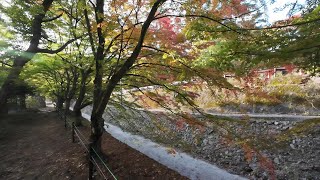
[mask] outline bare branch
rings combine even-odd
[[[81,104],[80,109],[82,109],[89,105],[90,105],[94,102],[91,101],[88,101],[88,102]]]
[[[170,55],[170,53],[164,50],[159,49],[151,46],[145,45],[141,46],[144,48],[146,48],[158,51],[166,54]]]
[[[160,16],[153,19],[157,20],[155,19],[160,19],[166,17],[184,17],[189,18],[187,17],[193,18],[191,17],[196,18],[200,18],[207,19],[211,21],[215,22],[225,27],[230,31],[233,31],[239,34],[241,34],[241,32],[240,32],[236,29],[234,29],[223,23],[221,22],[225,19],[215,19],[211,17],[203,15],[162,15],[164,16]]]
[[[239,28],[233,30],[242,31],[257,31],[262,30],[279,29],[284,28],[297,26],[309,24],[315,22],[320,21],[320,18],[316,18],[318,19],[314,19],[309,21],[300,22],[291,24],[283,25],[275,26],[277,25],[273,26],[260,28]],[[208,32],[230,32],[231,30],[227,29],[229,30],[221,30],[205,31]]]
[[[155,63],[141,63],[133,65],[130,69],[133,69],[139,67],[146,67],[159,66],[167,68],[175,72],[179,73],[182,72],[178,70],[180,70],[180,68],[168,65]]]
[[[73,39],[71,39],[68,41],[63,45],[59,48],[55,50],[45,49],[38,48],[36,52],[38,53],[42,53],[55,54],[60,52],[65,49],[68,45],[72,43],[78,39],[82,38],[84,36],[86,35],[83,35],[83,36],[77,37]]]
[[[55,20],[61,17],[64,13],[62,11],[62,13],[55,17],[47,19],[42,20],[42,22],[50,22]]]
[[[0,61],[1,64],[11,67],[12,67],[14,66],[3,61]]]

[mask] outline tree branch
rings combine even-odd
[[[1,64],[11,67],[12,67],[14,66],[3,61],[0,61]]]
[[[242,31],[257,31],[262,30],[279,29],[289,27],[298,26],[308,24],[315,22],[320,21],[320,18],[316,18],[318,19],[314,19],[309,21],[300,22],[291,24],[284,25],[274,26],[259,28],[239,28],[233,30]],[[228,32],[232,30],[227,29],[229,30],[220,30],[214,31],[216,30],[210,31],[205,31],[208,32]]]
[[[61,17],[64,13],[62,11],[62,13],[55,17],[47,19],[42,20],[42,22],[50,22],[55,20]]]
[[[141,63],[133,65],[130,69],[132,69],[142,67],[146,67],[159,66],[167,68],[175,72],[180,73],[181,73],[180,68],[168,65],[156,63]]]
[[[38,53],[42,53],[55,54],[60,52],[65,49],[68,45],[72,43],[78,39],[82,38],[82,37],[86,35],[82,35],[82,36],[72,39],[71,39],[68,41],[63,45],[59,48],[55,50],[45,49],[38,48],[36,52]]]
[[[164,50],[159,49],[151,46],[145,45],[143,45],[142,48],[146,48],[158,51],[166,54],[170,55],[170,53]]]
[[[80,109],[82,109],[89,105],[90,105],[94,102],[91,101],[88,101],[88,102],[81,104]]]
[[[155,19],[160,19],[166,17],[184,17],[189,18],[187,17],[200,18],[207,19],[211,21],[213,21],[225,27],[230,31],[233,31],[239,34],[241,34],[241,32],[240,32],[236,29],[234,29],[223,23],[221,21],[225,20],[223,19],[215,19],[211,17],[203,15],[162,15],[164,16],[160,16],[153,19],[157,20]]]

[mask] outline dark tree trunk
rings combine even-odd
[[[20,110],[25,110],[26,108],[26,95],[24,94],[20,95],[19,96],[19,102]]]
[[[5,109],[4,107],[8,106],[7,105],[7,101],[10,96],[12,96],[13,88],[15,87],[15,83],[19,77],[20,74],[24,65],[33,57],[33,53],[30,58],[18,57],[14,59],[14,63],[12,68],[10,70],[9,74],[6,79],[4,83],[1,88],[0,93],[0,109]]]
[[[70,107],[71,101],[74,97],[76,93],[77,89],[77,87],[78,83],[77,83],[79,75],[76,69],[77,68],[72,68],[72,73],[73,77],[71,78],[69,74],[67,72],[67,86],[65,102],[65,115],[70,114]]]
[[[60,96],[58,96],[56,100],[56,109],[57,111],[61,111],[63,108],[64,98]]]
[[[81,109],[76,109],[78,110],[74,111],[75,121],[74,119],[75,126],[77,126],[78,127],[83,125],[82,122],[82,116]]]
[[[104,121],[101,116],[100,118],[99,115],[91,115],[91,132],[90,139],[93,144],[92,144],[94,149],[100,154],[101,154],[101,149],[102,135],[104,131]]]
[[[65,106],[64,113],[65,115],[69,114],[69,110],[71,98],[69,98],[71,86],[71,80],[70,75],[68,71],[70,70],[68,69],[66,69],[66,88],[64,94]]]
[[[0,107],[0,114],[7,114],[8,112],[8,107],[7,100],[6,98],[4,103],[3,101],[3,105],[1,109]]]
[[[34,96],[34,97],[37,101],[38,106],[37,104],[37,106],[41,108],[45,108],[46,106],[46,102],[45,97],[38,95]]]
[[[65,100],[65,113],[66,115],[70,114],[70,110],[69,107],[70,109],[71,99],[70,100],[69,98]]]
[[[88,77],[91,72],[91,70],[89,70],[85,72],[83,70],[81,73],[81,82],[79,92],[78,98],[77,98],[74,106],[73,109],[75,117],[75,125],[78,126],[82,126],[81,119],[82,119],[81,108],[82,110],[82,105],[84,102],[85,95],[86,91],[86,82]]]
[[[96,51],[95,46],[93,39],[91,28],[91,25],[88,17],[87,10],[84,11],[86,20],[87,28],[89,35],[91,47],[94,54],[95,66],[95,73],[93,97],[93,108],[91,116],[91,131],[90,140],[92,143],[95,150],[101,152],[101,139],[103,132],[103,122],[102,115],[98,114],[97,114],[96,110],[100,108],[98,108],[101,97],[102,85],[102,79],[103,75],[101,61],[103,61],[104,57],[105,45],[105,39],[102,34],[102,27],[98,26],[97,31],[99,44]],[[105,16],[99,16],[99,14],[103,14],[104,12],[104,0],[99,0],[101,1],[97,1],[95,8],[96,18],[96,23],[99,24],[103,23],[104,17]]]
[[[9,90],[14,86],[14,82],[18,79],[24,65],[32,59],[35,54],[38,50],[38,46],[41,38],[42,23],[46,13],[53,2],[55,0],[44,0],[42,5],[44,10],[42,13],[40,13],[34,17],[32,25],[32,37],[28,48],[23,55],[24,56],[17,56],[14,60],[13,66],[10,71],[4,83],[1,88],[0,93],[0,109],[5,109],[8,97],[10,96],[12,91]],[[3,111],[1,110],[0,110],[1,113]]]

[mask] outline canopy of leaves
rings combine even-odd
[[[66,73],[68,65],[63,62],[63,61],[56,58],[40,54],[35,57],[33,61],[29,63],[22,73],[21,77],[27,81],[29,85],[36,87],[39,92],[48,97],[52,98],[58,95],[63,96],[66,89]]]

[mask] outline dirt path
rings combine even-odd
[[[41,113],[29,112],[28,113],[9,115],[0,117],[0,179],[87,179],[87,166],[86,153],[79,143],[72,143],[70,132],[64,128],[63,123],[58,118],[57,114],[52,112]],[[160,164],[113,138],[109,134],[104,134],[103,139],[103,150],[108,156],[108,164],[118,179],[186,179],[186,178]],[[80,131],[87,136],[89,132],[89,127],[81,127]]]

